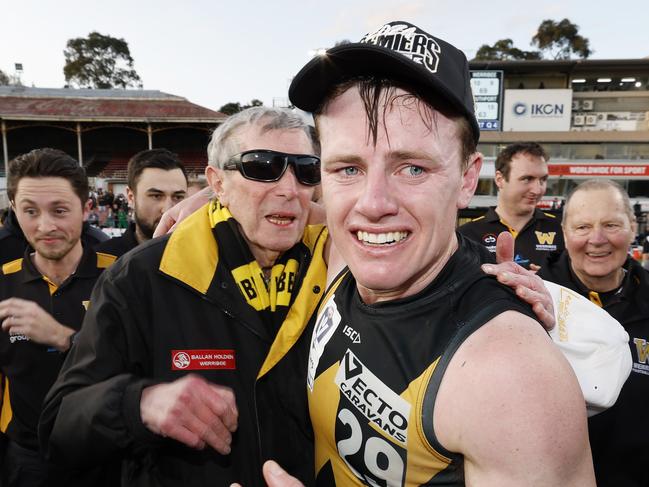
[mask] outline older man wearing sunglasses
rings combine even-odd
[[[48,396],[41,420],[41,441],[50,459],[72,467],[84,468],[113,457],[124,457],[123,485],[217,486],[241,480],[246,486],[262,485],[261,464],[268,458],[279,458],[292,474],[308,483],[313,476],[312,436],[303,391],[309,335],[302,333],[327,284],[323,255],[327,232],[322,225],[307,226],[311,201],[320,179],[320,162],[310,128],[301,117],[288,111],[261,107],[236,114],[215,130],[208,148],[207,182],[218,197],[186,220],[172,235],[151,241],[121,258],[105,275],[94,291],[84,327],[66,361],[61,375]]]

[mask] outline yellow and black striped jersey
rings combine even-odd
[[[488,251],[460,236],[460,247],[434,281],[423,291],[413,296],[393,301],[367,305],[361,301],[351,272],[344,273],[332,285],[322,303],[311,341],[307,378],[307,389],[310,413],[315,436],[317,486],[375,485],[380,486],[464,486],[463,458],[460,454],[448,451],[437,441],[432,422],[436,394],[447,365],[457,349],[470,334],[492,318],[507,310],[516,310],[531,316],[531,310],[494,279],[483,274],[478,266]]]

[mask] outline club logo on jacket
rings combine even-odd
[[[633,338],[633,341],[636,347],[636,359],[633,364],[632,372],[640,373],[645,375],[649,375],[649,364],[646,363],[649,359],[649,343],[645,339],[639,338]]]
[[[554,244],[554,240],[557,232],[548,232],[534,231],[537,239],[536,250],[539,251],[556,251],[558,247]]]
[[[172,370],[231,370],[236,369],[235,358],[235,350],[230,350],[201,349],[197,350],[171,350],[171,366]]]

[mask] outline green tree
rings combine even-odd
[[[8,76],[1,70],[0,71],[0,85],[8,85],[10,84],[10,80]]]
[[[263,106],[263,102],[258,99],[252,99],[249,104],[242,105],[238,102],[231,102],[227,103],[221,107],[220,107],[218,111],[227,115],[232,115],[241,111],[248,108],[259,106]]]
[[[68,40],[64,54],[66,62],[63,70],[66,82],[71,86],[87,88],[142,87],[141,79],[133,67],[133,62],[127,42],[123,39],[100,34],[96,32],[91,32],[86,39],[82,37]]]
[[[252,107],[263,106],[263,102],[261,100],[257,99],[252,99],[249,105],[244,105],[242,108],[244,109]]]
[[[515,47],[513,43],[512,39],[502,39],[495,42],[493,46],[491,46],[484,44],[479,48],[474,59],[475,60],[536,60],[541,59],[541,54],[537,51],[524,51]]]
[[[241,104],[238,102],[230,102],[220,107],[218,111],[224,114],[228,115],[232,115],[241,111],[242,109]]]
[[[547,53],[552,59],[570,59],[572,53],[583,59],[588,58],[593,52],[589,47],[589,40],[578,33],[579,27],[566,18],[558,22],[551,20],[544,20],[538,28],[537,32],[532,39],[532,44],[538,47],[542,52]]]

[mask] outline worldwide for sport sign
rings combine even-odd
[[[502,126],[503,71],[499,70],[470,71],[471,77],[470,81],[474,99],[475,114],[481,131],[496,131],[501,130]]]

